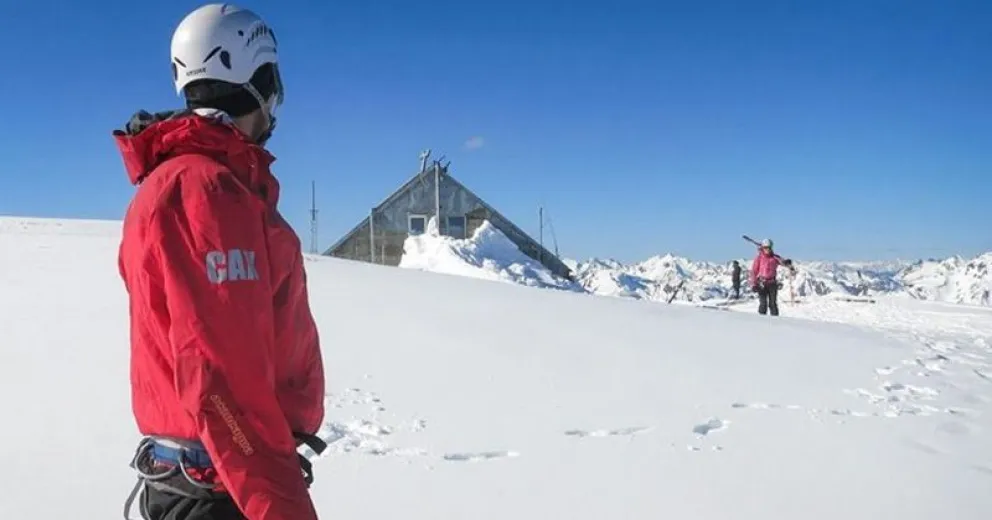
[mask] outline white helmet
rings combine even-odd
[[[773,242],[770,238],[766,238],[760,243],[761,247],[765,247],[771,249],[773,246]]]
[[[247,89],[261,106],[266,108],[266,115],[273,117],[276,108],[283,100],[283,88],[278,74],[277,43],[273,30],[254,12],[229,4],[209,4],[200,7],[189,14],[180,22],[173,35],[171,45],[171,57],[174,83],[178,94],[189,84],[198,80],[217,80]],[[249,82],[255,72],[264,65],[273,64],[276,86],[275,91],[267,99],[263,99],[257,88]]]

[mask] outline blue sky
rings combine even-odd
[[[451,173],[536,237],[539,205],[550,215],[562,254],[573,258],[610,257],[631,261],[666,252],[715,261],[752,254],[739,235],[772,236],[781,253],[798,258],[851,259],[969,255],[992,249],[992,30],[992,1],[942,2],[905,0],[704,2],[462,1],[421,2],[378,0],[371,2],[243,2],[268,20],[278,34],[287,99],[269,149],[279,158],[273,167],[283,186],[282,211],[308,244],[309,181],[317,180],[321,246],[328,246],[416,170],[420,150],[428,147],[452,160]],[[139,109],[158,110],[180,106],[170,80],[168,49],[173,27],[200,2],[1,2],[0,47],[7,49],[0,95],[7,108],[0,134],[3,158],[0,214],[119,219],[132,192],[110,134]]]

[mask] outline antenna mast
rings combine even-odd
[[[550,214],[546,217],[548,228],[549,226],[554,248],[554,253],[556,257],[560,259],[557,237],[554,228],[553,222]],[[543,226],[544,215],[543,206],[541,210],[542,218],[542,246],[543,244],[543,232],[544,224]]]
[[[419,156],[420,160],[420,168],[419,172],[423,174],[426,170],[427,161],[431,153],[431,149],[423,150]]]
[[[317,215],[318,211],[316,206],[315,189],[315,180],[312,180],[311,197],[311,207],[310,211],[311,223],[311,237],[310,254],[317,254],[318,232],[318,224]]]

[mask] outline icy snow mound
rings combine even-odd
[[[458,239],[438,234],[434,219],[432,217],[426,233],[408,237],[404,243],[404,253],[398,267],[510,283],[534,287],[559,289],[584,292],[580,285],[557,277],[540,263],[526,255],[500,231],[488,221],[484,222],[469,239]]]

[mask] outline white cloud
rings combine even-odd
[[[482,148],[486,142],[482,136],[473,136],[466,141],[464,145],[466,149],[470,150],[474,150]]]

